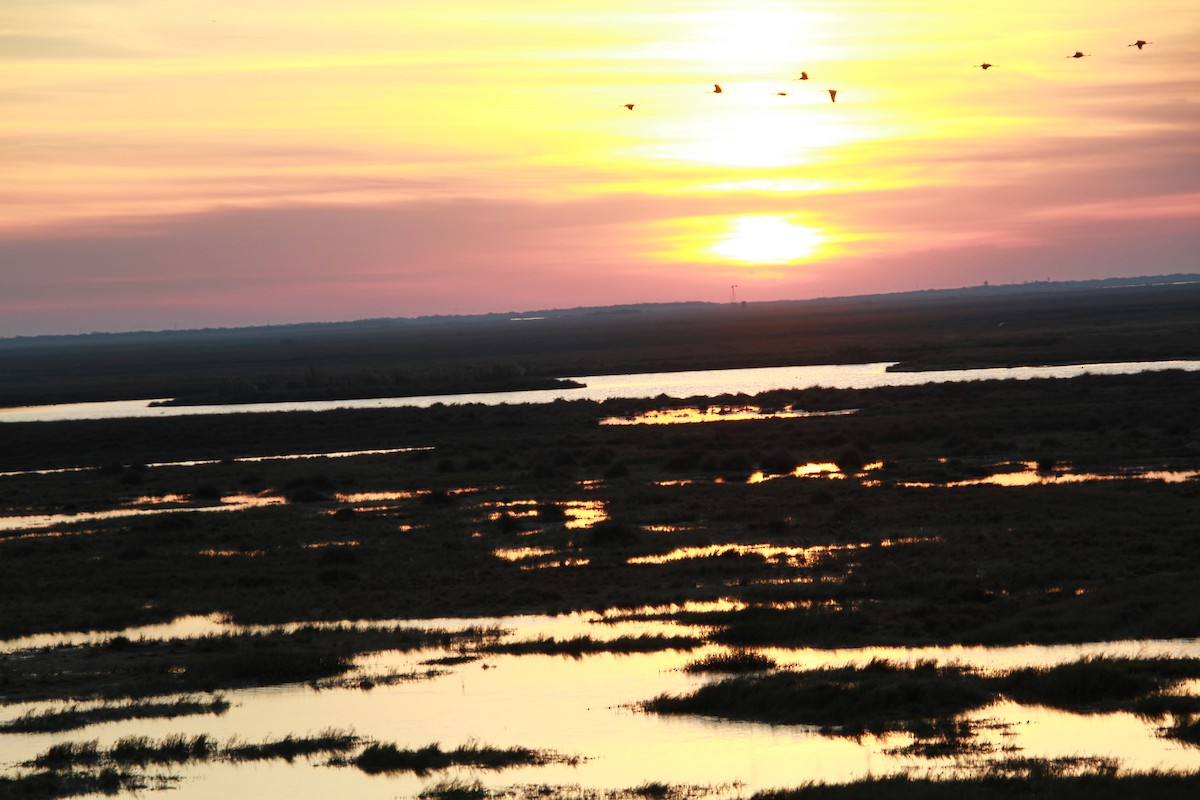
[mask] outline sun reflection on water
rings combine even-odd
[[[1037,462],[1027,461],[1017,463],[1018,469],[997,471],[988,476],[943,482],[923,481],[898,481],[896,485],[908,488],[948,488],[987,485],[1007,487],[1025,487],[1039,485],[1068,484],[1107,481],[1140,480],[1180,483],[1200,479],[1200,470],[1127,469],[1109,473],[1085,472],[1072,472],[1069,466],[1058,465],[1050,469],[1039,468]]]
[[[260,507],[286,504],[287,500],[280,496],[239,494],[222,497],[219,505],[183,506],[121,508],[99,511],[37,515],[24,515],[0,517],[0,531],[29,530],[93,521],[131,517],[178,513],[233,512]],[[170,500],[164,502],[171,503],[176,501]]]
[[[772,411],[766,411],[756,406],[715,406],[666,409],[648,411],[634,416],[622,417],[610,417],[600,420],[600,425],[661,425],[705,423],[709,422],[804,418],[809,417],[838,416],[856,413],[856,410],[846,410],[811,412],[791,409]]]

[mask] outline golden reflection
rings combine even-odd
[[[818,475],[828,475],[832,478],[834,473],[840,478],[840,469],[837,464],[830,462],[811,462],[806,464],[796,467],[792,474],[794,477],[802,477]]]
[[[566,559],[548,562],[541,562],[534,564],[526,564],[520,565],[520,569],[525,570],[551,569],[588,566],[591,560],[587,558],[569,558]]]
[[[638,415],[623,417],[610,417],[600,420],[600,425],[638,425],[642,424],[657,425],[704,423],[709,422],[799,418],[853,414],[855,410],[843,410],[819,412],[809,412],[797,410],[765,411],[756,406],[710,406],[703,408],[695,407],[652,410]]]
[[[993,485],[1007,487],[1025,487],[1039,485],[1066,484],[1103,481],[1148,480],[1170,483],[1184,482],[1200,478],[1200,470],[1129,470],[1111,474],[1062,471],[1046,471],[1038,469],[1036,462],[1020,462],[1021,469],[996,473],[985,477],[943,482],[920,481],[897,482],[897,486],[908,488],[950,488],[985,485]],[[942,464],[947,459],[938,459]]]
[[[345,540],[343,541],[331,541],[315,543],[302,544],[301,549],[320,549],[332,547],[357,547],[362,544],[357,540]]]
[[[239,511],[251,508],[283,504],[287,502],[283,497],[264,495],[231,495],[221,498],[221,505],[201,506],[173,506],[165,508],[120,508],[102,511],[56,514],[0,517],[0,531],[43,528],[63,524],[109,519],[166,514]]]
[[[338,493],[334,496],[341,502],[352,504],[356,504],[372,502],[384,502],[406,500],[415,498],[418,493],[411,491],[385,491],[381,492]]]
[[[155,496],[141,496],[125,502],[124,505],[135,506],[151,506],[158,505],[175,504],[187,502],[188,498],[182,494],[166,494]]]
[[[626,562],[631,565],[644,564],[660,565],[676,561],[712,558],[717,558],[735,554],[740,556],[759,555],[765,560],[782,559],[789,566],[797,567],[806,566],[810,561],[810,557],[821,548],[801,547],[787,547],[763,544],[714,544],[712,545],[681,547],[664,554],[631,557]]]
[[[265,550],[250,550],[246,551],[238,550],[214,549],[210,548],[204,550],[198,551],[197,555],[208,557],[217,557],[221,558],[240,557],[252,558],[263,557],[267,554]]]
[[[763,559],[779,562],[791,567],[802,567],[812,565],[818,558],[838,552],[866,549],[873,547],[887,548],[905,544],[929,543],[941,541],[936,537],[907,537],[898,539],[885,539],[876,544],[869,542],[804,546],[783,546],[764,544],[741,544],[731,543],[680,547],[663,554],[630,557],[627,564],[647,564],[660,565],[675,561],[725,557],[729,555],[760,555]]]
[[[640,619],[675,615],[681,613],[696,613],[715,612],[726,613],[746,609],[749,604],[739,598],[720,598],[715,600],[689,601],[652,606],[645,606],[629,609],[607,609],[601,612],[600,622],[609,623],[642,620]]]
[[[494,550],[492,555],[498,558],[513,562],[553,555],[558,551],[551,548],[531,547],[521,547],[517,548],[506,548]]]
[[[682,525],[658,524],[642,526],[645,531],[653,533],[679,533],[697,530],[694,527]]]
[[[595,501],[569,501],[561,506],[568,517],[565,527],[569,529],[579,529],[591,527],[608,519],[607,513],[604,501],[597,500]]]

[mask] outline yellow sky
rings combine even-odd
[[[732,282],[751,300],[1024,280],[1195,271],[1200,128],[1200,12],[1193,1],[1121,2],[586,2],[526,0],[451,3],[98,0],[8,0],[0,10],[0,294],[1,336],[42,327],[121,325],[140,310],[139,326],[222,324],[497,310],[621,302],[723,299]]]

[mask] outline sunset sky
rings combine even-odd
[[[773,300],[990,284],[1200,272],[1200,9],[1195,0],[837,2],[472,0],[442,3],[383,0],[4,0],[0,16],[0,335],[224,326],[696,300]]]

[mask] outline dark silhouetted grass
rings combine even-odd
[[[221,715],[230,707],[230,703],[222,697],[205,700],[189,696],[170,701],[145,700],[103,704],[85,708],[75,704],[66,708],[43,712],[31,711],[0,725],[0,732],[19,733],[41,733],[74,730],[104,722],[138,719],[167,718],[205,714]]]
[[[468,766],[483,769],[497,770],[517,766],[538,766],[553,763],[575,764],[580,760],[576,757],[566,756],[549,751],[517,747],[502,749],[472,744],[462,745],[452,750],[444,750],[436,743],[417,749],[401,749],[392,744],[372,743],[348,762],[370,774],[390,772],[412,772],[419,775],[456,766]]]
[[[1096,657],[1050,667],[1016,669],[998,676],[995,683],[997,690],[1017,702],[1049,706],[1073,711],[1146,710],[1150,707],[1136,702],[1157,696],[1161,691],[1186,679],[1200,677],[1200,659],[1133,659]],[[1169,697],[1164,700],[1169,709]]]
[[[1191,745],[1200,746],[1200,715],[1189,714],[1176,718],[1172,724],[1163,729],[1162,733],[1165,737],[1184,742]]]
[[[669,714],[690,713],[775,723],[815,725],[829,732],[856,735],[866,731],[906,730],[915,720],[951,716],[992,703],[995,695],[987,689],[983,678],[962,667],[940,667],[928,662],[906,667],[885,661],[873,661],[861,667],[838,667],[799,672],[793,671],[730,678],[704,686],[687,696],[662,695],[643,704],[646,710]]]
[[[667,636],[646,634],[637,636],[623,636],[607,640],[600,640],[581,635],[570,639],[558,639],[551,637],[541,637],[527,641],[491,643],[479,648],[486,652],[516,654],[555,654],[578,656],[596,653],[641,653],[671,650],[691,650],[704,644],[701,638],[689,636]]]
[[[707,672],[722,673],[757,672],[775,668],[777,664],[774,659],[764,655],[744,650],[738,650],[731,652],[713,654],[686,664],[684,670],[690,673],[703,673]]]
[[[422,800],[481,800],[490,796],[485,786],[479,780],[469,781],[459,778],[452,778],[440,781],[422,790],[418,796]]]
[[[1046,800],[1127,800],[1131,798],[1153,798],[1157,800],[1189,800],[1200,794],[1200,774],[1155,773],[1116,775],[1102,771],[1071,775],[1057,775],[1051,768],[1046,775],[1012,775],[992,773],[976,778],[950,779],[932,779],[903,775],[873,778],[846,784],[810,784],[802,787],[756,793],[750,800],[940,800],[1009,800],[1013,798],[1042,798]]]
[[[361,743],[361,739],[351,731],[336,729],[327,729],[314,736],[298,737],[291,735],[261,743],[251,743],[231,742],[222,749],[221,753],[224,758],[234,761],[253,761],[281,759],[289,762],[300,756],[308,756],[329,753],[344,753],[355,748]]]
[[[405,627],[378,628],[341,625],[326,627],[310,626],[291,631],[277,630],[165,640],[124,641],[117,647],[107,644],[25,651],[18,659],[0,653],[0,699],[12,701],[67,698],[133,698],[303,682],[313,683],[340,678],[352,669],[354,656],[368,652],[471,645],[496,639],[500,632],[475,629],[456,632],[419,630]]]
[[[328,753],[334,754],[343,753],[358,746],[362,740],[351,731],[329,729],[313,736],[299,737],[293,735],[260,743],[248,743],[234,739],[223,745],[208,735],[203,734],[191,737],[175,735],[156,740],[145,736],[128,736],[120,739],[107,749],[100,748],[97,741],[67,742],[54,745],[30,761],[25,766],[57,771],[72,770],[81,767],[123,767],[217,761],[254,761],[274,759],[292,760],[297,757]]]
[[[111,767],[95,771],[79,770],[63,773],[47,770],[11,776],[0,776],[0,796],[8,800],[49,800],[95,794],[112,795],[122,792],[136,792],[151,786],[145,776],[121,771]],[[159,780],[159,784],[165,786],[166,782]]]
[[[916,734],[931,755],[940,747],[949,752],[967,752],[973,731],[954,724],[953,716],[988,705],[1004,697],[1029,705],[1041,705],[1081,712],[1127,711],[1147,716],[1184,715],[1198,703],[1195,697],[1163,694],[1184,680],[1200,675],[1200,659],[1144,659],[1090,658],[1051,667],[1019,669],[990,673],[959,666],[939,666],[926,662],[906,666],[877,660],[860,667],[850,666],[738,676],[711,683],[688,695],[662,695],[642,704],[651,712],[700,714],[781,724],[808,724],[830,732],[851,734],[903,730]],[[1188,729],[1177,725],[1173,736],[1187,741]]]

